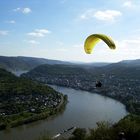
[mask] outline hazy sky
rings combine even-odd
[[[0,0],[0,55],[13,56],[27,56],[40,57],[52,59],[71,61],[77,61],[96,62],[102,61],[110,62],[108,61],[114,62],[126,59],[140,59],[140,0]],[[115,51],[109,49],[105,43],[101,42],[95,47],[94,52],[90,55],[85,54],[83,46],[85,40],[87,36],[96,33],[101,33],[106,34],[112,37],[116,44],[117,48]]]

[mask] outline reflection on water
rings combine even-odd
[[[42,120],[29,124],[6,130],[0,132],[0,138],[3,140],[25,140],[29,139],[31,140],[35,140],[41,135],[48,133],[52,135],[61,132],[65,129],[67,129],[73,126],[85,128],[92,128],[96,126],[96,122],[101,121],[108,121],[115,122],[119,120],[127,114],[127,112],[124,105],[117,101],[107,97],[102,96],[97,94],[93,94],[89,92],[71,89],[72,88],[67,88],[56,86],[51,86],[58,91],[68,95],[68,99],[69,101],[64,112],[63,112],[57,116],[50,118],[51,119]]]

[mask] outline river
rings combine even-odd
[[[96,122],[101,121],[109,121],[113,123],[118,121],[126,115],[128,114],[123,104],[115,100],[101,95],[79,90],[57,86],[52,86],[54,89],[64,94],[68,95],[68,104],[67,104],[64,112],[55,117],[48,119],[35,122],[25,125],[14,128],[8,129],[9,130],[0,131],[0,139],[3,140],[37,140],[40,136],[45,134],[47,133],[51,135],[54,135],[61,132],[65,129],[67,129],[73,126],[84,128],[92,128],[96,127]]]

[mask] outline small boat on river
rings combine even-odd
[[[62,131],[64,132],[59,133],[52,137],[52,139],[55,139],[67,132],[72,131],[70,130],[75,130],[77,128],[74,126],[72,127],[71,127],[65,130]]]

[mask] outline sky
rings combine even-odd
[[[116,62],[124,60],[140,59],[140,0],[74,0],[0,0],[0,55],[5,56],[27,56],[69,61],[94,62]],[[116,45],[116,50],[112,50],[102,41],[95,46],[93,53],[89,55],[84,52],[84,41],[90,34],[100,33],[105,34],[111,37],[114,41]]]

